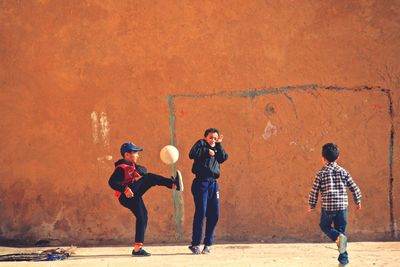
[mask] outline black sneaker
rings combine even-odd
[[[142,257],[147,256],[151,256],[151,253],[146,252],[143,248],[140,248],[140,250],[136,252],[133,250],[132,252],[132,256],[137,256]]]
[[[204,246],[203,251],[202,249],[202,254],[208,254],[212,251],[211,250],[210,246]]]
[[[201,252],[199,246],[189,246],[188,248],[190,249],[193,254],[201,254]]]
[[[177,176],[173,177],[173,182],[175,186],[175,190],[183,192],[184,188],[183,184],[182,175],[180,171],[178,170],[177,169],[176,175]]]

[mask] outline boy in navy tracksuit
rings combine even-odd
[[[182,176],[179,170],[177,172],[175,177],[167,178],[147,172],[146,168],[137,164],[136,163],[139,157],[139,151],[144,150],[132,143],[124,143],[121,147],[120,151],[123,158],[115,162],[115,169],[109,180],[110,187],[115,190],[115,194],[121,205],[130,210],[136,218],[136,225],[135,244],[132,253],[133,256],[150,256],[151,254],[147,252],[142,248],[148,219],[145,205],[142,198],[146,191],[152,187],[158,185],[174,189],[178,191],[183,191]]]
[[[228,155],[223,148],[221,144],[224,135],[220,135],[218,130],[214,128],[210,128],[205,131],[204,138],[197,141],[192,148],[189,154],[189,158],[194,160],[192,171],[195,175],[195,179],[193,181],[191,190],[194,198],[195,206],[195,211],[193,223],[192,243],[189,249],[195,254],[208,254],[214,238],[214,232],[219,216],[219,189],[217,181],[220,175],[220,165],[228,159]],[[205,232],[204,247],[202,253],[200,250],[204,220],[206,217],[206,227]]]

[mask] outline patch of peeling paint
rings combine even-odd
[[[93,142],[94,144],[98,143],[98,119],[97,114],[94,110],[91,114],[92,126],[92,134]]]
[[[272,121],[268,121],[267,125],[264,130],[264,134],[263,132],[262,136],[266,142],[267,141],[272,137],[272,136],[277,134],[277,127],[270,122]]]
[[[100,120],[100,124],[101,128],[100,131],[104,144],[104,146],[109,146],[110,142],[110,125],[108,120],[107,115],[105,112],[101,112]]]

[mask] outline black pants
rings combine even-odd
[[[152,187],[157,185],[172,188],[172,179],[163,177],[159,175],[149,173],[145,175],[131,186],[130,187],[134,193],[134,197],[130,198],[126,198],[125,194],[121,194],[119,198],[120,204],[129,209],[133,213],[136,218],[136,226],[135,243],[144,243],[144,238],[147,226],[148,219],[147,212],[144,202],[142,198],[146,191]]]

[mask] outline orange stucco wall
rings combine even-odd
[[[131,140],[145,148],[140,160],[152,172],[170,176],[172,169],[159,161],[159,150],[166,144],[174,143],[182,154],[175,167],[181,169],[184,175],[186,190],[182,195],[162,188],[154,188],[145,195],[149,216],[147,242],[185,242],[190,241],[193,205],[190,187],[193,176],[190,172],[191,162],[187,156],[189,149],[207,127],[218,127],[225,136],[224,145],[231,158],[222,166],[221,187],[221,216],[217,231],[217,241],[326,241],[318,226],[319,212],[307,214],[306,200],[315,172],[321,167],[320,150],[323,144],[330,141],[337,142],[341,149],[340,163],[349,170],[363,191],[363,211],[355,213],[350,206],[349,231],[352,240],[385,240],[398,238],[400,219],[399,117],[400,83],[400,1],[84,1],[39,1],[0,1],[0,183],[0,241],[31,244],[41,239],[64,244],[125,244],[133,241],[134,217],[118,204],[107,184],[122,141]]]

